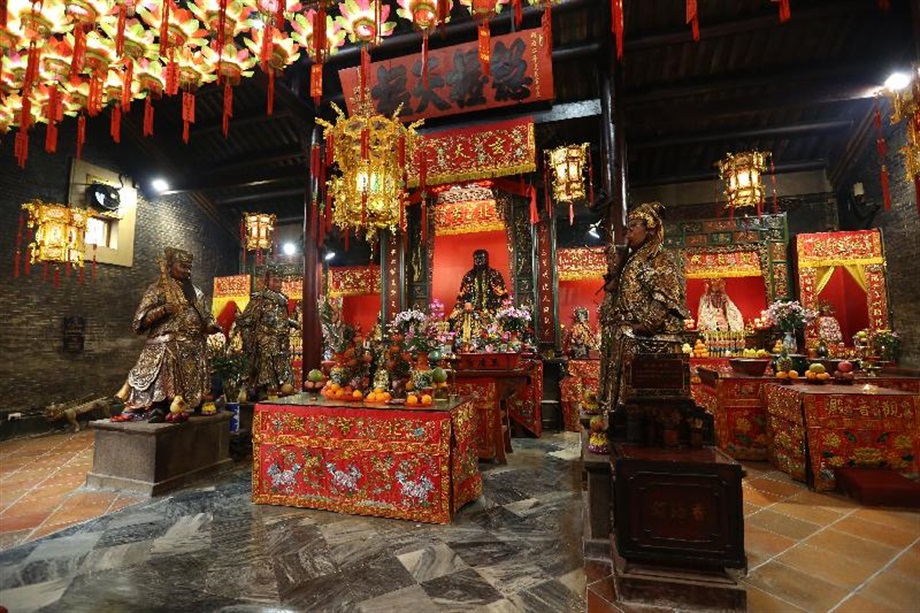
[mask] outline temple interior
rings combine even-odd
[[[0,335],[0,611],[707,611],[915,611],[920,609],[920,51],[920,4],[905,0],[661,0],[286,0],[0,0]]]

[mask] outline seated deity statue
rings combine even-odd
[[[509,296],[502,273],[489,266],[488,252],[482,248],[473,253],[473,268],[468,271],[462,279],[454,308],[448,318],[451,328],[457,335],[457,342],[461,345],[471,342],[480,329],[487,327],[494,317],[495,313]]]
[[[566,331],[563,343],[563,350],[570,357],[576,359],[583,359],[589,357],[590,351],[598,349],[599,345],[596,332],[592,329],[588,322],[589,316],[588,310],[584,307],[575,307],[572,318],[573,322],[569,330]]]
[[[819,315],[816,322],[819,339],[826,344],[830,345],[840,343],[844,340],[840,324],[834,314],[834,307],[828,302],[821,301],[819,304]]]
[[[700,299],[697,321],[698,329],[702,331],[741,331],[745,328],[743,318],[740,311],[725,291],[725,280],[721,278],[715,278],[706,281],[706,291]]]

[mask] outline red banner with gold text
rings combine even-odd
[[[423,85],[421,53],[371,63],[368,84],[376,111],[390,117],[402,103],[401,119],[405,121],[450,115],[552,99],[553,85],[551,46],[544,38],[542,28],[537,28],[491,38],[491,74],[484,74],[478,55],[478,43],[474,42],[429,51],[428,61],[428,86]],[[349,114],[353,112],[353,95],[359,83],[359,67],[340,69],[339,74]]]

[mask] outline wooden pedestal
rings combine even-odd
[[[745,568],[741,481],[742,471],[740,464],[714,447],[673,450],[618,444],[612,449],[615,502],[612,555],[617,593],[622,600],[665,603],[726,609],[744,609],[746,601],[745,591],[725,568]]]
[[[152,496],[180,487],[191,481],[227,468],[232,464],[229,455],[229,421],[232,415],[228,412],[220,412],[212,416],[193,416],[185,423],[112,422],[106,419],[90,422],[95,431],[94,460],[92,470],[87,475],[87,487],[128,490]]]
[[[584,504],[584,532],[583,537],[584,557],[588,559],[607,560],[609,556],[609,551],[611,532],[612,488],[610,456],[595,454],[588,449],[589,431],[583,430],[581,434],[581,455],[587,492]]]

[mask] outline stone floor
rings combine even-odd
[[[617,604],[608,579],[609,566],[582,560],[579,440],[574,434],[549,434],[538,440],[516,438],[507,466],[483,464],[484,496],[462,509],[452,525],[442,526],[250,504],[250,466],[244,462],[218,480],[151,500],[78,488],[92,460],[91,432],[0,443],[0,604],[12,611],[357,611],[421,613],[440,611],[665,611],[658,606]],[[862,507],[840,496],[814,493],[763,463],[748,463],[744,485],[746,549],[750,568],[745,583],[750,611],[920,611],[920,512]]]

